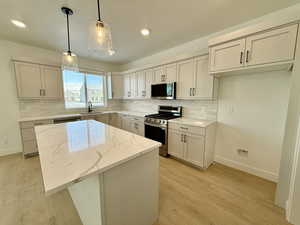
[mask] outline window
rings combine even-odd
[[[103,75],[94,74],[81,72],[76,72],[67,70],[63,70],[63,75],[64,90],[65,106],[67,108],[82,108],[87,107],[88,102],[91,102],[95,106],[106,106],[105,83],[105,76]]]

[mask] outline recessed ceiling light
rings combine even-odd
[[[26,24],[21,21],[17,20],[11,20],[12,23],[16,26],[22,28],[26,28]]]
[[[142,28],[144,29],[140,29],[142,30],[140,31],[143,36],[149,36],[150,34],[150,30],[146,28]]]

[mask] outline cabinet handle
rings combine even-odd
[[[193,96],[195,96],[196,90],[197,89],[193,88]]]
[[[249,50],[247,50],[246,55],[246,63],[250,62],[249,61]]]
[[[186,135],[184,135],[184,140],[183,138],[185,144],[186,142]]]
[[[243,64],[243,52],[241,52],[240,55],[240,64]]]
[[[42,89],[40,89],[40,96],[42,96]]]
[[[186,127],[180,127],[181,129],[188,130],[188,128]]]
[[[47,90],[43,89],[43,96],[46,96],[46,91]]]
[[[190,92],[189,95],[192,96],[191,92],[192,94],[192,88],[190,88]]]

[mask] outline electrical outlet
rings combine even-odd
[[[244,157],[248,157],[248,150],[244,149],[237,149],[237,152],[239,156]]]

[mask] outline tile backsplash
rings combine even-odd
[[[217,116],[217,101],[210,101],[188,100],[108,100],[107,108],[99,108],[95,110],[98,111],[123,110],[129,111],[146,112],[152,113],[157,112],[159,105],[183,106],[183,116],[191,118],[200,119],[208,119],[215,120]],[[85,112],[87,109],[65,109],[64,102],[62,101],[48,101],[34,100],[26,101],[19,101],[20,117],[33,117],[53,115],[66,114],[78,113]]]
[[[131,111],[150,112],[157,112],[158,108],[159,105],[182,106],[183,108],[183,116],[191,118],[199,119],[216,120],[217,116],[217,101],[213,101],[185,100],[123,100],[122,102],[122,106],[123,110]]]
[[[25,100],[19,102],[20,117],[30,117],[47,116],[51,115],[68,114],[79,113],[84,112],[87,110],[85,109],[66,109],[64,103],[64,101],[48,101],[42,100],[44,101],[38,100]],[[108,100],[106,108],[96,108],[95,111],[121,110],[122,105],[120,100]]]

